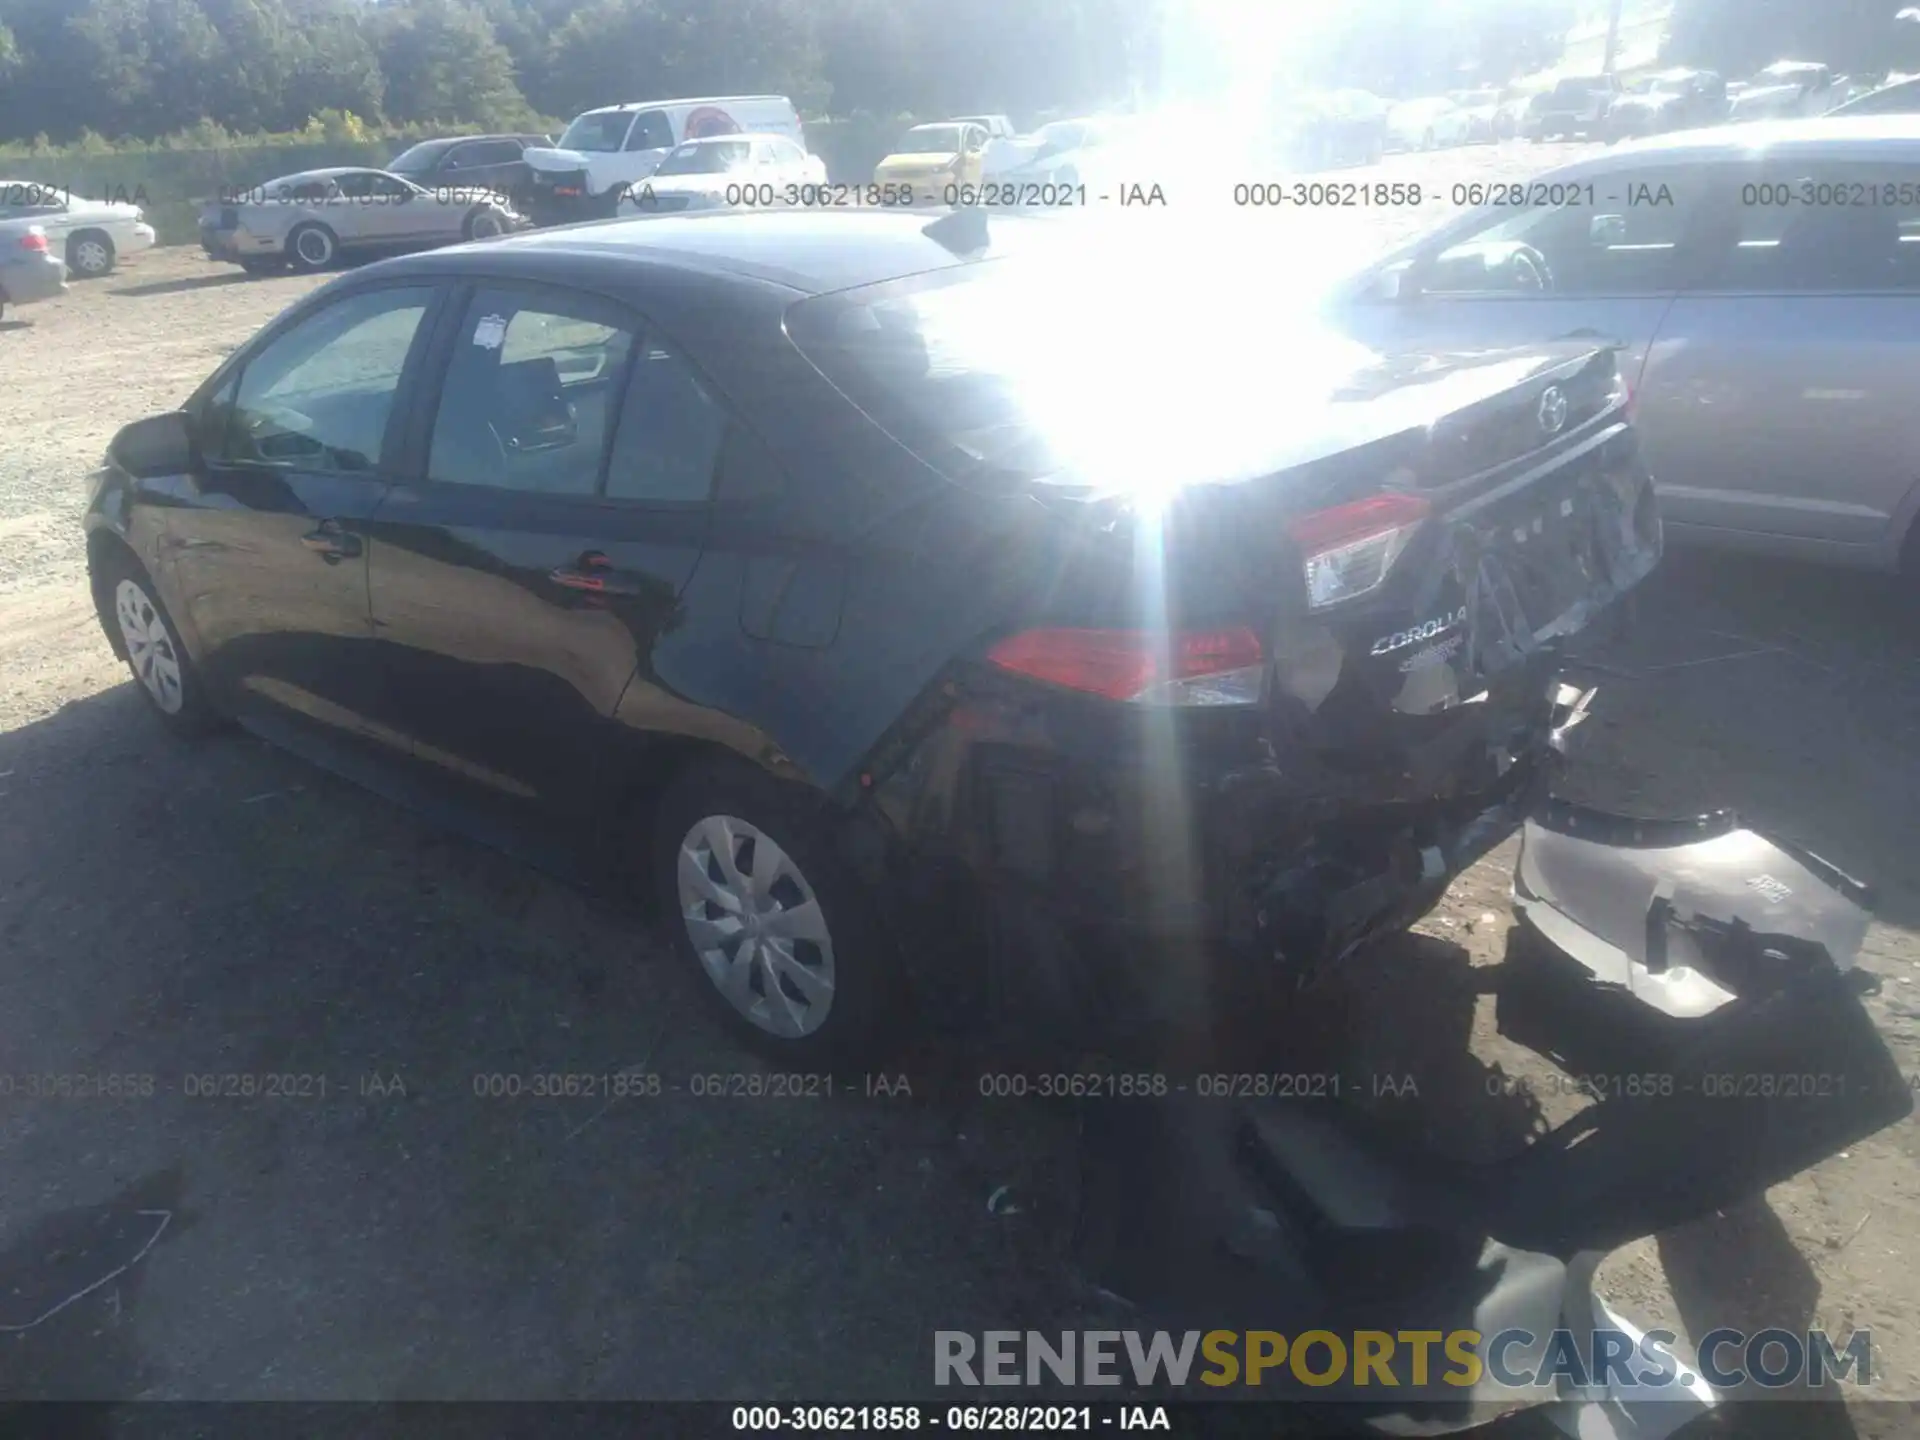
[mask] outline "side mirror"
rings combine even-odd
[[[196,456],[190,418],[183,410],[154,416],[129,424],[119,432],[109,446],[109,454],[114,463],[133,477],[143,479],[186,474],[193,469]]]
[[[1396,303],[1412,297],[1418,288],[1410,283],[1411,266],[1399,265],[1378,273],[1369,280],[1363,292],[1365,299],[1375,303]]]

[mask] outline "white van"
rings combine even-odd
[[[614,215],[627,189],[648,177],[669,152],[685,140],[744,133],[784,136],[805,148],[805,137],[794,103],[783,95],[694,98],[632,103],[593,109],[574,118],[552,149],[528,148],[523,155],[531,171],[529,210],[537,224],[552,224]]]

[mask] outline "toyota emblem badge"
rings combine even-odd
[[[1557,435],[1565,426],[1568,414],[1568,400],[1563,390],[1557,386],[1549,386],[1541,395],[1537,413],[1540,429],[1545,436]]]

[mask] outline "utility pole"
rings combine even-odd
[[[1602,72],[1610,75],[1614,70],[1618,47],[1619,32],[1624,0],[1610,0],[1609,17]]]

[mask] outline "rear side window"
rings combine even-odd
[[[439,483],[471,485],[545,495],[591,496],[598,488],[606,446],[635,331],[590,298],[542,295],[537,299],[504,290],[480,290],[472,299],[445,377],[428,455],[428,478]]]
[[[246,362],[217,453],[223,460],[304,470],[363,473],[376,470],[396,392],[432,294],[426,288],[369,290],[337,301],[273,339]]]
[[[1705,270],[1700,290],[1776,293],[1909,291],[1920,289],[1920,166],[1806,164],[1762,167],[1728,176],[1721,186],[1726,217]]]
[[[658,341],[647,341],[638,353],[614,440],[606,490],[608,497],[663,503],[702,503],[711,498],[715,469],[727,431],[726,412],[691,367],[674,351]]]

